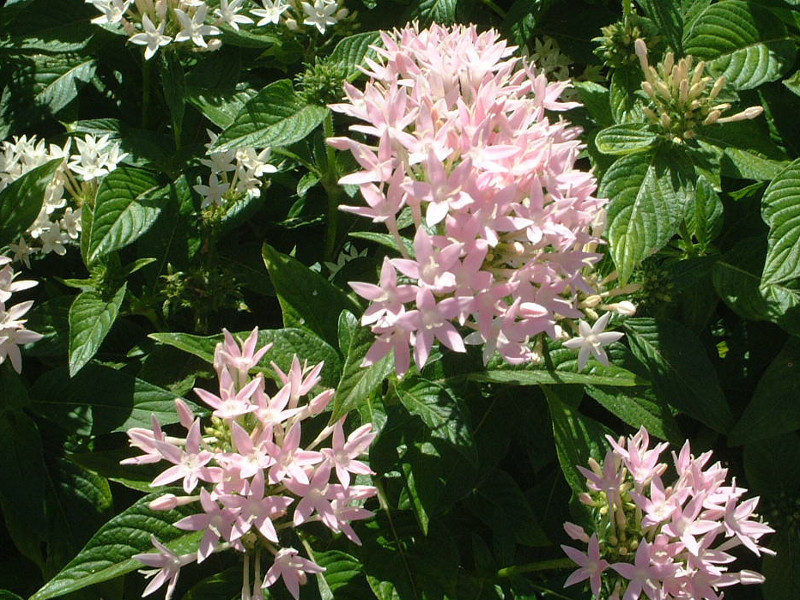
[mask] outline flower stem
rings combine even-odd
[[[327,208],[326,231],[324,253],[325,259],[329,261],[335,261],[335,255],[337,247],[339,216],[339,200],[342,194],[342,190],[338,183],[338,170],[336,166],[335,150],[330,146],[326,146],[326,163],[323,176],[319,179],[326,193],[328,202]],[[332,113],[329,111],[323,123],[325,139],[332,137],[334,133]]]
[[[559,558],[534,562],[521,565],[515,565],[500,569],[497,573],[497,577],[506,578],[525,573],[553,570],[564,570],[574,568],[575,564],[570,558]]]

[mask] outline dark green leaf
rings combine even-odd
[[[779,284],[800,277],[800,158],[781,172],[769,185],[762,199],[762,217],[770,227],[767,256],[762,277],[761,286],[766,288],[773,284]]]
[[[608,226],[607,237],[609,241],[611,254],[619,271],[621,281],[626,283],[637,264],[664,246],[678,230],[694,192],[694,170],[683,152],[662,147],[653,154],[635,154],[621,157],[606,171],[598,191],[599,196],[610,199],[607,211]]]
[[[638,65],[632,65],[621,68],[614,69],[609,90],[609,100],[614,121],[618,123],[640,122],[644,121],[640,103],[637,98],[636,94],[640,89],[643,76]]]
[[[290,327],[302,326],[314,332],[330,344],[336,344],[338,340],[338,329],[337,322],[339,314],[344,310],[360,312],[359,308],[342,292],[321,275],[311,270],[293,257],[281,253],[264,243],[262,254],[272,282],[281,304],[285,326]]]
[[[106,254],[120,249],[135,241],[150,228],[159,216],[161,208],[147,198],[148,193],[158,186],[158,181],[148,172],[127,167],[119,167],[104,178],[98,189],[90,231],[83,231],[83,236],[89,236],[87,260],[90,264]],[[168,188],[164,188],[164,192],[168,192]]]
[[[665,403],[656,399],[649,388],[625,388],[586,386],[586,392],[607,410],[632,427],[637,428],[643,426],[653,435],[679,445],[684,438],[674,418]]]
[[[623,155],[644,152],[650,149],[657,141],[659,136],[651,130],[647,123],[623,123],[606,128],[600,131],[595,138],[595,144],[600,152],[613,155]]]
[[[794,63],[796,48],[783,23],[769,10],[754,3],[737,0],[724,0],[710,6],[699,15],[691,28],[687,29],[684,35],[684,49],[686,53],[706,61],[709,72],[716,77],[725,76],[728,82],[737,90],[752,89],[766,82],[780,78]]]
[[[155,511],[148,508],[148,503],[162,494],[156,493],[146,496],[112,519],[95,534],[77,556],[57,575],[32,596],[30,600],[44,600],[61,596],[88,586],[107,581],[138,569],[143,566],[132,556],[154,550],[149,537],[154,536],[177,554],[183,554],[196,551],[203,532],[186,532],[176,528],[172,524],[192,512],[186,508],[167,511]]]
[[[654,388],[658,397],[717,431],[726,433],[733,424],[733,416],[717,379],[716,372],[700,342],[692,332],[679,323],[672,321],[647,318],[626,319],[625,326],[633,353],[649,369]]]
[[[375,340],[375,336],[368,328],[360,326],[357,319],[352,313],[345,311],[339,315],[340,349],[345,358],[341,379],[336,389],[336,394],[333,405],[332,420],[337,420],[352,410],[357,409],[362,402],[379,388],[383,382],[393,371],[393,362],[390,356],[385,357],[373,365],[366,367],[362,365],[367,352]]]
[[[796,495],[800,487],[800,438],[795,432],[749,443],[744,447],[744,464],[748,485],[755,493],[762,495],[791,497]]]
[[[791,337],[779,354],[769,366],[759,381],[753,396],[739,422],[731,432],[729,440],[731,444],[742,444],[794,431],[800,428],[800,404],[797,400],[800,393],[800,340]]]
[[[151,415],[155,415],[164,424],[177,422],[178,418],[174,403],[176,395],[165,389],[121,371],[93,364],[86,367],[71,379],[65,369],[51,370],[41,377],[31,389],[32,409],[38,413],[67,429],[85,435],[96,435],[127,430],[132,427],[151,427]]]
[[[186,103],[186,84],[185,77],[178,53],[174,52],[159,53],[160,59],[162,91],[169,110],[176,139],[180,139]]]
[[[34,78],[38,87],[33,100],[39,106],[46,107],[51,114],[55,114],[77,98],[82,87],[94,77],[97,65],[95,60],[80,57],[60,56],[38,56],[35,61],[36,67]]]
[[[565,478],[576,495],[586,491],[585,477],[578,471],[577,466],[586,467],[589,457],[602,462],[607,443],[604,437],[605,431],[599,423],[581,414],[578,410],[562,399],[559,392],[559,388],[549,386],[543,388],[548,401],[559,462]]]
[[[796,592],[800,587],[800,536],[795,528],[787,527],[778,531],[768,542],[768,547],[775,552],[776,556],[765,556],[762,571],[766,579],[763,588],[763,596],[765,600],[794,600]]]
[[[31,226],[38,216],[44,201],[45,190],[63,161],[59,159],[55,159],[35,168],[10,184],[0,192],[0,247],[16,241]]]
[[[706,248],[719,234],[722,228],[723,220],[723,205],[718,195],[707,178],[700,176],[696,184],[696,194],[692,201],[686,217],[687,226],[702,247]]]
[[[683,54],[682,48],[683,20],[678,2],[670,1],[665,2],[661,0],[637,0],[637,3],[643,8],[645,15],[651,19],[655,24],[660,34],[663,34],[672,49],[679,55]]]
[[[454,22],[456,17],[456,8],[459,0],[420,0],[418,5],[413,14],[414,18],[419,18],[422,22],[427,23],[450,24]]]
[[[302,140],[322,122],[328,114],[328,108],[311,105],[304,105],[295,93],[290,80],[279,80],[265,87],[246,103],[230,125],[222,132],[212,148],[213,152],[248,147],[262,148],[267,147],[285,146]]]
[[[92,291],[83,292],[76,297],[69,311],[69,322],[70,332],[69,355],[70,375],[74,376],[96,354],[115,321],[126,292],[127,282],[107,302],[99,293]]]
[[[380,38],[379,32],[373,31],[368,31],[346,37],[340,40],[327,60],[338,64],[346,70],[348,79],[353,79],[358,76],[361,72],[358,67],[363,65],[365,57],[375,58],[376,52],[369,47],[380,43]]]
[[[242,569],[238,565],[221,572],[213,575],[202,580],[191,588],[182,598],[182,600],[239,600],[242,595]]]

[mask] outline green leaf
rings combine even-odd
[[[800,389],[800,379],[797,374],[800,367],[800,340],[792,336],[761,377],[751,400],[739,421],[730,434],[729,444],[738,445],[779,435],[800,429],[800,404],[797,400]]]
[[[105,177],[99,187],[93,213],[93,220],[89,231],[84,231],[83,236],[89,235],[87,261],[90,265],[106,254],[120,249],[135,241],[149,229],[159,216],[161,208],[148,199],[148,193],[158,186],[158,182],[149,172],[128,167],[119,167]],[[160,197],[167,193],[169,188],[164,188]]]
[[[800,589],[800,535],[798,535],[796,527],[785,527],[777,532],[768,542],[768,547],[775,552],[776,556],[764,556],[762,572],[766,579],[763,585],[763,596],[765,600],[795,600],[796,590]]]
[[[362,366],[365,357],[367,352],[375,340],[375,336],[368,328],[360,326],[357,319],[352,313],[345,311],[339,315],[340,349],[345,357],[345,361],[342,372],[342,376],[336,391],[331,419],[337,420],[352,410],[357,409],[361,403],[376,391],[387,377],[393,372],[394,366],[391,356],[387,356],[369,367]]]
[[[560,397],[559,388],[548,386],[543,387],[547,400],[553,425],[553,429],[558,459],[566,480],[575,493],[579,494],[586,491],[585,477],[578,471],[577,466],[585,467],[590,457],[596,460],[601,461],[605,453],[607,443],[604,437],[605,432],[601,424],[583,415]]]
[[[764,83],[780,78],[794,63],[796,48],[782,21],[768,10],[754,3],[737,0],[724,0],[707,7],[684,34],[684,52],[706,61],[708,70],[714,77],[725,76],[728,83],[738,90],[752,89]]]
[[[620,388],[608,386],[586,386],[586,392],[608,411],[632,427],[637,428],[644,426],[651,434],[676,444],[680,445],[684,438],[674,418],[665,403],[654,396],[649,388]]]
[[[343,593],[350,593],[348,586],[352,581],[361,576],[363,568],[360,562],[353,556],[337,550],[331,550],[323,552],[315,552],[313,558],[316,563],[325,569],[323,575],[316,578],[319,586],[322,600],[333,600],[338,592],[340,598],[353,597],[349,594],[345,597]]]
[[[547,546],[551,544],[536,518],[533,508],[514,478],[506,472],[494,467],[484,475],[469,500],[469,506],[479,519],[494,530],[511,524],[514,538],[517,543],[535,547]]]
[[[341,375],[341,358],[334,348],[308,330],[287,328],[276,330],[259,330],[259,347],[272,342],[272,348],[255,370],[277,380],[277,375],[269,364],[274,361],[282,371],[286,372],[290,367],[295,354],[302,360],[307,360],[310,365],[325,361],[325,366],[321,372],[322,385],[326,387],[336,387]],[[155,333],[148,336],[158,342],[172,346],[199,357],[209,363],[213,363],[214,351],[217,344],[223,341],[223,335],[204,337],[178,333]],[[244,332],[233,335],[241,340],[246,339],[250,332]]]
[[[456,8],[459,0],[421,0],[412,15],[425,23],[437,23],[446,25],[454,22],[456,18]]]
[[[793,162],[772,181],[766,190],[762,199],[762,217],[770,228],[767,254],[763,272],[761,285],[764,289],[774,284],[779,284],[800,277],[800,159]]]
[[[599,151],[605,154],[618,155],[624,155],[647,151],[657,142],[659,136],[650,129],[648,123],[623,123],[606,128],[600,131],[595,138],[595,143]]]
[[[301,326],[314,332],[333,346],[338,340],[338,316],[344,309],[356,313],[360,312],[359,307],[352,302],[350,298],[321,275],[311,270],[293,257],[280,253],[269,245],[264,243],[262,253],[270,278],[277,293],[283,313],[284,324],[288,327]]]
[[[145,496],[130,507],[112,519],[95,534],[77,556],[57,575],[34,594],[30,600],[45,600],[62,596],[80,589],[118,577],[142,567],[142,563],[132,558],[137,554],[153,551],[150,536],[154,536],[177,554],[183,554],[196,551],[203,533],[199,531],[187,533],[171,525],[192,512],[189,507],[167,511],[155,511],[148,508],[149,502],[160,496],[160,492]]]
[[[374,58],[376,53],[370,46],[380,44],[380,36],[379,32],[373,31],[368,31],[346,37],[339,41],[327,60],[336,63],[345,69],[347,73],[347,79],[351,80],[356,78],[361,72],[357,67],[362,66],[366,57]]]
[[[16,241],[35,221],[40,211],[44,200],[45,190],[64,160],[55,159],[33,169],[13,182],[0,192],[0,247]]]
[[[642,74],[638,65],[632,65],[621,68],[615,69],[613,73],[609,90],[609,99],[612,115],[616,123],[640,122],[644,120],[640,104],[635,94],[640,90],[642,79]]]
[[[682,44],[682,35],[684,23],[679,2],[658,0],[637,0],[637,3],[641,6],[645,13],[654,23],[659,33],[663,34],[672,49],[679,55],[683,55]]]
[[[93,291],[85,291],[78,295],[71,306],[69,312],[70,339],[69,344],[69,365],[70,375],[74,376],[96,354],[115,321],[127,289],[126,282],[114,295],[108,302],[99,294]]]
[[[696,195],[692,200],[691,205],[686,217],[687,226],[702,247],[706,248],[721,233],[723,222],[723,206],[721,200],[709,181],[701,175],[697,180],[696,187]]]
[[[395,389],[398,399],[411,414],[419,416],[434,436],[447,441],[472,462],[476,460],[476,449],[468,414],[466,404],[446,387],[435,382],[420,378],[407,377]]]
[[[191,588],[182,598],[182,600],[240,600],[242,593],[242,569],[237,565],[219,573],[210,576],[202,580]]]
[[[258,148],[284,146],[300,141],[315,129],[325,119],[329,112],[327,108],[313,105],[304,105],[295,92],[290,80],[279,80],[265,87],[246,103],[230,125],[221,134],[210,150],[216,152],[248,147]]]
[[[84,435],[99,435],[115,432],[123,432],[133,427],[150,427],[152,414],[164,425],[177,422],[178,418],[174,403],[176,395],[168,390],[138,378],[126,372],[91,363],[70,379],[66,368],[47,371],[31,388],[32,410],[72,432]]]
[[[796,95],[800,96],[800,70],[798,70],[790,77],[786,79],[782,82],[784,86]]]
[[[51,114],[55,114],[77,98],[81,88],[94,77],[97,65],[94,59],[77,58],[66,56],[40,56],[35,61],[36,68],[34,78],[37,84],[37,91],[33,99],[37,105],[47,107]]]
[[[752,487],[754,493],[774,497],[782,495],[786,497],[795,496],[800,489],[800,438],[795,433],[791,433],[749,443],[744,447],[744,466],[747,479],[748,487]]]
[[[579,95],[582,104],[597,125],[601,127],[609,127],[615,122],[611,112],[610,102],[609,98],[610,94],[609,89],[595,82],[585,81],[574,81],[573,84]]]
[[[691,164],[682,152],[663,147],[652,154],[635,154],[621,157],[605,173],[597,194],[610,199],[607,210],[608,228],[607,235],[613,260],[619,271],[621,282],[627,282],[637,264],[664,246],[678,230],[694,191],[694,172]]]
[[[733,423],[733,417],[717,378],[716,372],[700,342],[693,333],[678,322],[648,318],[635,318],[624,321],[632,352],[650,371],[654,389],[659,398],[717,431],[724,433],[730,429]]]
[[[45,489],[46,475],[42,442],[38,427],[28,415],[21,411],[7,411],[0,414],[0,439],[4,440],[0,446],[0,471],[4,475],[0,479],[0,508],[10,536],[22,554],[38,563],[43,568],[40,543],[46,540],[46,522],[47,508],[45,504]]]

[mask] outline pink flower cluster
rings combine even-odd
[[[168,581],[167,599],[173,593],[181,567],[190,562],[201,562],[215,551],[231,548],[245,553],[243,599],[263,599],[262,589],[282,578],[294,598],[299,598],[299,585],[305,583],[308,573],[319,573],[325,570],[290,547],[282,547],[281,531],[316,520],[360,545],[360,540],[349,523],[370,517],[372,513],[362,507],[363,500],[377,494],[374,487],[354,484],[352,475],[367,475],[373,472],[357,458],[365,453],[375,436],[368,423],[345,435],[343,419],[325,426],[311,442],[303,446],[302,422],[321,414],[333,398],[334,390],[327,389],[302,402],[319,385],[322,363],[312,367],[302,367],[296,355],[287,374],[271,363],[283,386],[270,397],[263,375],[249,375],[272,345],[257,348],[258,329],[241,343],[225,330],[225,341],[216,346],[214,365],[219,377],[219,395],[197,388],[196,393],[212,409],[211,426],[203,430],[199,419],[180,398],[175,402],[185,437],[168,436],[154,415],[151,429],[135,428],[128,431],[131,445],[145,453],[122,462],[127,464],[172,463],[151,483],[155,487],[180,482],[186,495],[164,494],[149,505],[156,510],[167,510],[180,505],[199,504],[197,513],[175,522],[177,529],[205,532],[196,553],[178,557],[156,539],[152,541],[159,552],[136,555],[137,560],[156,569],[145,573],[154,577],[144,592],[146,596]],[[272,563],[262,580],[262,558],[272,556]],[[253,562],[253,585],[249,584]]]
[[[678,455],[673,453],[673,463],[677,478],[668,486],[662,479],[669,466],[658,460],[668,444],[660,443],[651,448],[648,432],[642,427],[635,435],[617,440],[608,437],[612,447],[607,453],[602,466],[590,458],[590,469],[577,467],[586,476],[589,492],[581,495],[580,500],[591,509],[595,519],[595,532],[590,536],[578,525],[567,523],[564,528],[572,539],[589,544],[587,553],[565,545],[561,547],[579,567],[566,581],[566,587],[588,579],[594,596],[615,600],[636,600],[644,595],[652,600],[721,600],[720,588],[737,584],[756,584],[764,581],[763,576],[753,571],[730,572],[728,566],[736,558],[728,551],[742,545],[757,555],[775,553],[759,545],[760,537],[774,531],[755,514],[759,498],[744,499],[747,490],[733,483],[727,486],[727,470],[718,462],[710,463],[712,455],[710,451],[694,457],[687,440]]]
[[[557,100],[568,84],[548,81],[530,65],[512,56],[513,50],[492,30],[479,34],[474,26],[433,27],[421,31],[414,25],[382,35],[383,47],[375,47],[377,60],[367,59],[369,80],[363,91],[346,84],[346,102],[330,107],[359,121],[349,129],[364,136],[329,138],[330,146],[351,152],[362,169],[339,180],[341,184],[357,184],[367,206],[344,206],[340,209],[367,217],[387,227],[403,257],[385,260],[378,285],[355,282],[349,285],[371,303],[361,321],[379,336],[367,355],[367,365],[394,351],[398,375],[409,370],[411,346],[417,366],[423,367],[436,340],[455,351],[465,352],[465,343],[485,344],[485,361],[497,351],[508,363],[517,364],[540,358],[530,343],[544,334],[554,339],[566,338],[558,320],[584,318],[577,294],[596,294],[594,280],[586,275],[601,256],[594,252],[603,223],[605,201],[594,197],[596,182],[592,174],[574,168],[581,149],[580,130],[562,119],[552,120],[546,111],[563,111],[579,105]],[[401,232],[413,222],[413,250],[407,247]],[[472,331],[463,337],[454,324]]]
[[[29,330],[25,328],[26,319],[21,319],[32,307],[33,301],[20,302],[12,306],[6,307],[6,303],[10,300],[13,293],[34,287],[38,282],[31,280],[17,280],[18,273],[10,265],[11,259],[5,256],[0,256],[0,365],[8,358],[15,371],[21,372],[22,362],[19,346],[37,341],[42,338],[41,334]]]

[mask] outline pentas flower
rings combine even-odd
[[[306,421],[320,415],[333,398],[333,390],[318,391],[323,365],[306,366],[295,356],[286,373],[273,364],[280,388],[270,396],[263,375],[252,372],[272,346],[259,347],[257,328],[242,341],[224,330],[224,340],[216,346],[213,364],[219,378],[219,395],[199,388],[194,391],[213,411],[206,426],[183,399],[175,403],[183,436],[167,435],[154,415],[150,428],[129,429],[130,444],[144,453],[122,461],[126,464],[152,464],[166,460],[167,466],[152,482],[153,487],[169,484],[181,484],[186,495],[164,494],[149,505],[155,511],[190,505],[197,511],[173,524],[181,530],[204,532],[197,552],[178,557],[154,538],[153,543],[158,552],[135,556],[141,562],[156,569],[142,572],[153,578],[144,593],[148,594],[167,582],[167,599],[173,594],[180,569],[190,562],[202,562],[215,552],[231,548],[244,554],[243,595],[244,600],[263,598],[263,589],[282,579],[295,600],[299,597],[299,586],[306,582],[307,574],[318,574],[325,570],[286,544],[295,537],[287,530],[318,521],[334,533],[342,533],[353,542],[361,543],[350,523],[371,517],[372,513],[363,507],[364,501],[378,493],[374,487],[353,484],[353,477],[373,474],[361,459],[376,436],[368,423],[346,435],[344,418],[315,428]],[[309,444],[303,430],[320,431]]]
[[[210,152],[200,162],[211,170],[207,184],[201,183],[192,187],[202,197],[201,208],[212,206],[223,206],[247,198],[254,198],[260,195],[263,184],[262,179],[264,175],[277,172],[277,168],[268,162],[271,156],[271,148],[264,148],[260,150],[252,148],[243,148],[236,150]],[[206,147],[209,151],[219,136],[207,129],[210,140]]]
[[[23,236],[14,244],[9,245],[15,262],[21,262],[30,268],[30,256],[36,253],[65,255],[68,245],[77,243],[82,229],[82,205],[86,202],[93,202],[101,179],[114,170],[129,155],[121,151],[119,144],[107,135],[98,137],[88,134],[68,139],[64,147],[53,144],[47,145],[44,140],[26,136],[16,137],[0,144],[0,191],[33,169],[52,160],[60,160],[61,164],[46,188],[41,209],[36,219]]]
[[[34,306],[32,301],[21,302],[7,306],[14,292],[25,290],[35,286],[38,282],[30,280],[16,280],[18,274],[12,269],[10,257],[0,255],[0,364],[4,363],[7,357],[16,372],[21,373],[22,363],[19,346],[37,341],[42,338],[40,334],[25,328],[26,319],[21,318]]]
[[[571,347],[580,350],[580,368],[584,367],[590,355],[607,364],[604,347],[621,336],[603,332],[609,317],[599,317],[597,310],[623,312],[603,301],[621,292],[604,290],[613,277],[601,282],[591,271],[600,258],[596,250],[603,227],[606,201],[595,197],[596,178],[574,167],[581,150],[580,129],[550,115],[579,105],[558,100],[568,83],[548,81],[535,67],[512,55],[513,50],[492,30],[479,34],[475,27],[410,26],[383,34],[376,59],[366,59],[368,80],[364,90],[345,84],[346,101],[330,108],[354,119],[353,136],[327,139],[334,148],[350,151],[362,169],[341,178],[340,183],[358,185],[367,206],[344,206],[340,209],[367,217],[386,226],[402,256],[383,261],[379,285],[352,281],[354,292],[371,302],[362,319],[378,337],[367,356],[367,365],[394,351],[399,376],[409,368],[411,347],[417,367],[424,367],[436,341],[459,353],[466,351],[465,344],[484,344],[486,361],[497,351],[508,363],[517,364],[542,359],[535,349],[545,335],[559,341],[578,333]],[[412,250],[408,249],[401,226],[413,221]]]
[[[659,459],[668,446],[665,442],[651,447],[648,431],[643,427],[634,435],[616,440],[608,436],[611,447],[601,465],[592,459],[589,468],[577,467],[587,478],[587,492],[578,496],[593,514],[594,533],[590,537],[581,526],[565,523],[565,531],[574,540],[589,545],[586,552],[564,545],[564,552],[580,567],[566,580],[565,587],[588,580],[594,597],[633,600],[646,597],[652,600],[720,600],[719,588],[733,585],[762,583],[764,576],[748,570],[732,571],[729,565],[736,560],[729,550],[743,546],[757,555],[775,553],[760,545],[760,538],[774,531],[755,514],[758,498],[743,499],[747,490],[733,483],[727,486],[727,471],[719,462],[710,464],[711,452],[693,457],[688,440],[672,461],[677,477],[669,486],[663,482],[669,465]]]

